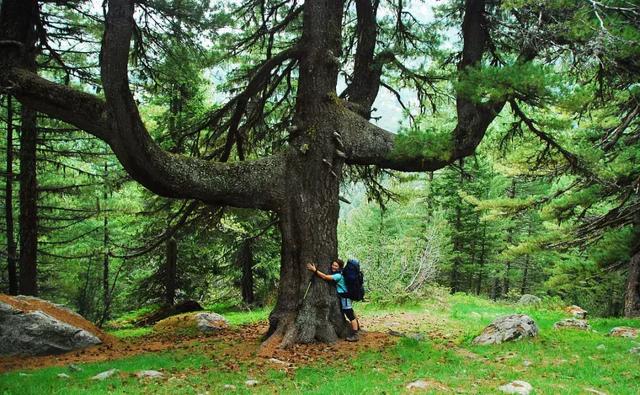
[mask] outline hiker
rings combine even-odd
[[[343,276],[341,272],[344,267],[344,263],[341,259],[337,259],[331,263],[331,274],[325,274],[318,270],[313,263],[308,263],[307,266],[308,270],[314,272],[319,277],[327,281],[334,281],[336,284],[337,291],[340,298],[340,302],[342,311],[350,323],[355,335],[347,338],[348,341],[357,341],[357,333],[360,329],[359,323],[352,306],[352,300],[346,296],[348,290]]]

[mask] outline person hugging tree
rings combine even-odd
[[[354,334],[346,338],[347,341],[358,342],[358,337],[357,333],[360,329],[359,323],[352,306],[352,300],[347,297],[348,291],[342,272],[344,267],[344,263],[341,259],[337,259],[331,263],[331,274],[327,274],[320,272],[313,263],[308,263],[307,266],[308,270],[314,272],[317,276],[326,281],[333,281],[336,285],[338,295],[340,299],[341,309],[346,318],[348,319],[354,332]]]

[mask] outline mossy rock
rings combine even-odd
[[[221,315],[215,313],[199,312],[193,313],[193,312],[173,316],[157,322],[154,326],[154,331],[164,333],[168,332],[173,333],[177,332],[182,333],[215,333],[228,327],[228,321]]]

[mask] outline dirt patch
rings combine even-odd
[[[158,352],[183,348],[187,348],[190,343],[197,343],[204,338],[200,336],[196,337],[181,336],[173,334],[171,335],[154,335],[132,340],[122,340],[90,347],[80,350],[52,356],[12,357],[0,357],[0,372],[21,369],[32,369],[53,366],[61,366],[72,364],[91,362],[97,362],[122,358],[150,352]]]
[[[269,327],[265,322],[233,328],[228,328],[212,334],[185,335],[169,334],[154,334],[136,339],[122,340],[116,343],[100,345],[77,351],[54,356],[34,357],[12,357],[0,358],[0,372],[21,369],[30,369],[118,359],[150,352],[159,352],[173,350],[187,352],[191,349],[195,352],[206,350],[208,345],[217,350],[222,345],[221,355],[225,357],[222,369],[237,370],[240,363],[251,362],[254,368],[261,370],[271,367],[280,368],[291,371],[299,366],[320,361],[348,360],[358,353],[367,350],[380,350],[397,342],[398,338],[379,332],[368,332],[360,334],[360,341],[352,343],[341,340],[332,344],[319,343],[296,345],[286,350],[274,349],[268,356],[262,353],[258,355],[264,334]]]
[[[60,321],[64,322],[93,334],[99,338],[104,343],[102,344],[111,346],[119,342],[116,338],[107,334],[101,330],[92,323],[76,313],[64,307],[40,299],[28,297],[15,297],[4,294],[0,294],[0,302],[6,303],[19,310],[24,312],[41,311],[50,316]]]

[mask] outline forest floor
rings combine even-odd
[[[159,394],[272,393],[311,393],[326,394],[393,393],[412,392],[406,385],[421,379],[428,393],[496,393],[499,386],[514,380],[525,380],[533,386],[535,394],[640,394],[640,354],[630,353],[631,348],[640,346],[640,339],[614,338],[605,335],[614,326],[640,327],[640,320],[590,318],[593,331],[555,330],[552,323],[568,316],[560,310],[547,307],[527,307],[504,303],[496,303],[464,294],[430,299],[409,305],[388,307],[370,304],[356,305],[365,331],[358,343],[338,342],[330,345],[320,344],[299,345],[287,350],[278,350],[270,355],[260,355],[260,339],[266,328],[267,310],[227,314],[231,327],[212,335],[155,334],[150,329],[113,331],[118,340],[106,345],[52,357],[1,359],[0,364],[0,394],[154,393]],[[496,317],[512,313],[525,313],[534,318],[541,331],[537,338],[491,346],[472,346],[471,339]],[[156,369],[165,375],[159,379],[140,379],[135,376],[136,371]],[[90,380],[92,376],[110,369],[118,369],[117,374],[103,381]]]

